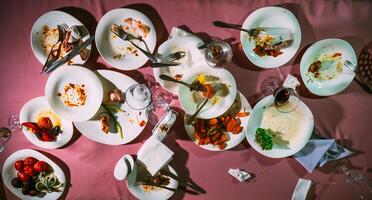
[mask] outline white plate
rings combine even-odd
[[[270,107],[273,106],[274,101],[274,97],[270,95],[264,98],[257,103],[254,107],[249,120],[248,125],[248,130],[246,133],[246,137],[249,143],[255,150],[264,155],[268,157],[275,158],[280,158],[290,156],[296,153],[302,149],[309,140],[313,130],[314,124],[314,119],[312,113],[308,107],[301,101],[296,109],[290,113],[280,113],[284,116],[287,115],[291,115],[296,112],[301,113],[300,124],[296,135],[291,138],[289,142],[288,148],[277,148],[274,144],[273,149],[269,150],[262,150],[260,144],[256,142],[255,137],[257,128],[261,127],[263,112]]]
[[[250,115],[246,117],[240,117],[241,122],[241,126],[243,126],[243,129],[241,133],[237,134],[232,134],[231,132],[227,132],[228,138],[230,139],[226,142],[226,146],[225,149],[221,150],[217,146],[212,144],[204,145],[197,145],[204,149],[212,151],[222,151],[230,149],[236,146],[241,143],[241,142],[245,137],[245,133],[247,130],[248,121],[250,117]],[[242,93],[239,92],[236,98],[238,101],[232,105],[232,109],[234,107],[240,107],[239,113],[240,112],[248,112],[250,113],[252,109],[249,103]],[[193,140],[196,145],[197,143],[197,139],[193,136],[194,134],[194,130],[195,130],[193,125],[187,125],[187,118],[185,117],[184,123],[185,129],[187,133],[191,140]]]
[[[23,200],[54,200],[59,198],[63,193],[65,189],[66,184],[66,180],[65,175],[62,169],[55,163],[47,157],[41,153],[31,149],[23,149],[15,152],[8,157],[5,162],[3,166],[2,172],[2,176],[3,182],[10,191],[18,197]],[[60,192],[47,193],[43,198],[38,197],[34,197],[22,194],[22,188],[14,188],[11,184],[11,180],[17,176],[17,171],[14,167],[14,163],[18,160],[22,160],[27,157],[33,157],[37,159],[45,162],[49,164],[53,169],[55,174],[58,178],[61,183],[63,183],[62,191]]]
[[[257,66],[264,68],[272,68],[281,66],[288,62],[295,54],[300,46],[301,38],[301,30],[298,22],[296,18],[289,10],[279,7],[265,7],[256,10],[249,15],[243,24],[243,29],[251,29],[259,27],[280,28],[286,28],[292,31],[293,43],[288,48],[282,49],[283,54],[276,57],[270,56],[265,56],[261,57],[256,54],[253,50],[255,46],[255,43],[252,39],[250,42],[248,33],[242,31],[240,35],[241,35],[241,41],[243,49],[246,55],[251,62]]]
[[[160,200],[165,200],[170,198],[174,193],[175,192],[166,189],[162,189],[158,190],[144,192],[142,185],[138,185],[136,184],[137,182],[136,178],[137,174],[137,163],[135,163],[135,166],[132,172],[128,175],[127,180],[127,186],[129,191],[137,198],[143,200],[155,200],[153,199]],[[178,186],[178,181],[170,177],[170,182],[166,187],[172,188],[176,189]],[[176,172],[172,167],[168,165],[169,172],[177,176],[179,175]]]
[[[57,136],[56,141],[50,142],[46,142],[39,140],[35,134],[23,127],[23,132],[27,139],[33,144],[40,147],[48,149],[53,149],[61,147],[66,144],[70,141],[73,135],[73,126],[71,121],[63,120],[65,119],[60,118],[61,124],[61,129],[63,132]],[[25,104],[22,108],[20,112],[20,123],[27,122],[37,122],[39,113],[44,112],[50,111],[52,110],[48,104],[45,97],[36,97]]]
[[[101,105],[102,100],[103,96],[103,89],[100,81],[96,75],[93,72],[86,68],[77,66],[61,66],[51,74],[48,79],[45,88],[45,95],[48,102],[51,107],[56,114],[65,119],[75,122],[80,121],[84,121],[88,120],[94,116],[97,112]],[[84,105],[70,108],[66,106],[57,94],[63,91],[65,86],[70,83],[72,83],[85,86],[85,90],[87,98]]]
[[[126,41],[114,36],[114,34],[110,31],[113,24],[123,25],[123,20],[126,18],[133,18],[139,20],[150,28],[149,35],[143,40],[146,42],[151,53],[154,51],[156,43],[157,38],[155,29],[152,23],[149,18],[142,13],[138,11],[132,9],[124,8],[118,8],[110,11],[103,16],[99,22],[96,29],[96,43],[97,49],[105,61],[113,67],[123,70],[131,70],[136,69],[140,67],[146,63],[148,59],[142,52],[138,51],[138,56],[128,53],[126,53],[124,59],[116,59],[113,57],[117,54],[112,50],[119,48],[127,48],[131,42]],[[137,40],[133,40],[137,45],[146,50],[146,47],[144,43]]]
[[[302,57],[300,67],[301,76],[306,87],[314,94],[321,96],[327,96],[336,94],[344,90],[353,80],[355,75],[352,71],[345,67],[343,67],[343,71],[330,80],[323,80],[315,79],[311,76],[309,76],[308,71],[309,66],[319,58],[319,57],[327,55],[329,56],[335,53],[342,53],[340,61],[342,65],[345,60],[349,60],[353,63],[357,63],[357,58],[353,48],[349,43],[343,40],[339,39],[326,39],[317,42],[308,48]]]
[[[74,17],[64,12],[60,11],[50,11],[40,16],[33,26],[31,32],[30,39],[31,45],[33,52],[41,64],[44,64],[50,51],[46,51],[43,47],[41,40],[43,28],[46,24],[49,28],[50,27],[54,28],[63,23],[67,24],[70,27],[77,26],[80,32],[83,42],[90,37],[90,35],[86,27],[78,20]],[[80,56],[75,56],[71,61],[75,64],[85,64],[86,60],[83,61]],[[89,50],[89,54],[90,56],[91,45],[86,48]],[[52,42],[51,45],[55,45],[55,42]],[[58,40],[58,36],[56,40]]]
[[[121,109],[127,112],[125,114],[120,112],[116,114],[117,119],[121,126],[123,131],[123,139],[120,139],[119,134],[110,132],[106,135],[101,129],[101,123],[97,116],[92,119],[88,121],[80,122],[74,122],[77,129],[85,136],[94,141],[105,144],[110,145],[119,145],[128,143],[135,139],[143,130],[146,126],[139,126],[137,121],[141,122],[143,119],[147,123],[147,118],[144,110],[135,110],[130,107],[125,102],[121,107]],[[105,97],[110,90],[105,88],[110,88],[109,83],[114,85],[111,87],[117,88],[124,92],[132,85],[137,84],[137,82],[131,78],[123,74],[114,71],[108,70],[98,70],[97,72],[100,78],[103,83],[102,84],[105,89]],[[101,108],[98,113],[102,112]]]
[[[179,51],[185,51],[187,56],[179,60],[183,63],[178,66],[155,68],[153,70],[154,76],[157,82],[158,82],[165,88],[174,94],[178,94],[179,84],[163,80],[159,78],[159,74],[164,74],[173,77],[177,75],[181,75],[183,76],[195,70],[195,66],[201,66],[210,67],[206,65],[199,65],[205,61],[204,54],[197,48],[204,43],[202,40],[196,37],[192,36],[178,36],[180,37],[175,37],[167,41],[160,45],[157,52],[158,56],[166,56],[172,53]]]
[[[183,78],[182,80],[187,83],[192,83],[196,78],[200,74],[211,75],[220,79],[218,82],[222,83],[226,83],[228,86],[229,92],[227,96],[221,98],[216,104],[212,105],[211,101],[208,102],[201,111],[197,117],[203,119],[208,119],[219,116],[226,112],[231,106],[234,102],[236,96],[237,90],[236,83],[234,78],[232,74],[227,70],[222,68],[218,69],[215,69],[203,67],[195,67],[198,71],[195,70],[195,72],[187,77]],[[189,88],[182,85],[180,85],[178,94],[181,106],[187,114],[194,114],[197,109],[197,103],[193,100],[192,93]]]

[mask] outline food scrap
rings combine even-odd
[[[61,99],[65,105],[69,107],[73,107],[84,106],[87,98],[85,87],[85,85],[81,85],[70,83],[66,85],[65,84],[64,91],[61,93],[56,94],[61,98]]]
[[[124,102],[124,93],[119,89],[114,89],[110,91],[108,95],[109,95],[109,103],[119,103],[123,104]]]
[[[58,135],[62,133],[60,126],[59,118],[54,125],[50,117],[44,117],[44,116],[38,118],[37,123],[33,122],[23,122],[21,125],[25,127],[34,134],[35,134],[38,139],[44,142],[47,142],[56,141]]]
[[[271,45],[271,44],[274,39],[274,37],[270,35],[265,35],[263,36],[254,38],[256,46],[255,47],[253,50],[257,55],[261,57],[266,56],[271,56],[276,57],[282,54],[281,47],[285,46],[283,44]]]
[[[163,189],[154,185],[166,186],[169,185],[170,181],[170,178],[160,173],[151,178],[153,180],[149,181],[154,184],[150,184],[146,185],[147,184],[142,185],[144,192],[157,191]]]
[[[99,117],[101,124],[101,129],[104,133],[108,134],[109,130],[109,116],[105,113],[101,113]]]
[[[319,58],[309,65],[308,69],[307,74],[308,75],[312,74],[315,79],[326,80],[330,80],[336,77],[337,74],[342,72],[343,70],[343,65],[341,61],[341,58],[342,54],[337,52],[331,55],[323,55],[319,57]],[[312,79],[308,79],[308,82],[313,80]],[[323,68],[322,66],[323,63]]]
[[[203,145],[210,144],[217,145],[220,150],[225,149],[227,140],[229,140],[227,132],[231,132],[233,134],[238,134],[242,132],[243,128],[240,121],[239,117],[245,117],[250,114],[247,112],[241,112],[234,115],[228,115],[210,119],[207,120],[203,119],[198,119],[193,125],[195,129],[193,136],[197,139],[198,145]]]
[[[123,21],[125,24],[123,26],[124,31],[128,31],[132,33],[137,33],[138,35],[139,36],[143,38],[147,38],[148,34],[149,34],[150,30],[149,26],[148,26],[140,21],[130,17],[131,18],[127,18],[123,19]]]

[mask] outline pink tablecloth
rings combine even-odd
[[[158,35],[158,46],[166,39],[170,30],[174,26],[184,25],[202,37],[210,36],[235,39],[234,44],[239,43],[239,32],[214,27],[211,21],[220,20],[237,23],[242,23],[251,12],[261,7],[272,5],[282,6],[292,11],[298,19],[302,30],[302,40],[300,50],[288,64],[280,69],[284,73],[291,72],[298,75],[301,56],[309,45],[319,40],[327,38],[341,38],[351,43],[358,55],[361,51],[372,39],[372,3],[368,1],[246,1],[242,0],[216,1],[149,1],[144,4],[137,1],[62,0],[46,1],[2,1],[0,9],[0,25],[1,29],[0,40],[0,111],[0,125],[5,126],[10,115],[19,111],[23,104],[32,98],[44,95],[44,86],[48,76],[40,74],[41,65],[33,54],[29,42],[31,27],[39,16],[51,10],[64,7],[83,22],[93,33],[100,18],[111,9],[128,6],[139,10],[148,15],[155,25]],[[182,179],[189,177],[208,192],[207,194],[196,196],[177,192],[171,199],[290,199],[299,177],[316,181],[315,194],[317,199],[352,199],[352,191],[345,181],[343,176],[332,172],[331,167],[325,167],[309,174],[293,158],[271,159],[260,155],[245,142],[233,149],[225,152],[212,152],[204,150],[189,140],[184,130],[181,116],[172,134],[165,143],[176,153],[171,163]],[[113,176],[113,170],[116,162],[124,153],[135,154],[152,129],[148,127],[133,143],[120,146],[107,146],[93,142],[76,132],[73,141],[67,146],[61,149],[47,150],[34,146],[21,133],[14,134],[5,151],[0,154],[0,163],[1,167],[8,156],[16,150],[30,148],[46,152],[51,156],[57,158],[64,169],[70,183],[64,198],[69,199],[135,199],[129,192],[124,182],[116,181]],[[371,128],[372,98],[354,81],[346,90],[334,96],[321,98],[310,95],[306,90],[302,91],[303,100],[310,108],[314,115],[316,128],[325,135],[338,139],[344,139],[348,147],[358,153],[350,159],[355,167],[370,172],[372,165],[372,141]],[[239,90],[254,102],[254,96],[259,92],[262,81],[269,76],[278,76],[277,70],[263,70],[253,66],[247,59],[240,49],[236,48],[233,62],[227,67],[235,76]],[[228,168],[242,168],[255,174],[255,181],[248,183],[237,183],[227,173]],[[92,68],[108,68],[107,64],[95,52],[87,64]],[[146,66],[137,71],[151,73],[150,67]],[[8,200],[17,198],[5,189]],[[122,72],[133,77],[137,72]],[[174,100],[174,106],[179,108],[178,101]]]

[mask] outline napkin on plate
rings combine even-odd
[[[170,150],[167,146],[154,137],[150,137],[142,146],[138,152],[137,154],[137,158],[141,163],[145,165],[146,168],[153,177],[156,173],[170,162],[174,153],[174,152]]]
[[[305,146],[303,149],[294,155],[294,158],[310,173],[319,165],[320,167],[330,161],[341,159],[352,155],[352,152],[347,149],[342,147],[343,146],[338,145],[334,139],[311,139]]]
[[[173,27],[170,34],[168,39],[170,39],[174,37],[187,36],[189,35],[194,36],[193,34],[188,33],[188,32],[181,29],[177,27]]]
[[[312,183],[311,180],[308,180],[299,178],[298,182],[292,195],[292,196],[291,200],[305,200],[307,196],[307,195]]]

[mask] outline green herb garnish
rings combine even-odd
[[[272,142],[273,136],[270,130],[268,129],[258,128],[256,131],[256,135],[255,137],[257,142],[259,143],[263,150],[271,150],[273,146],[273,140]]]
[[[117,120],[117,117],[113,114],[119,111],[123,111],[120,109],[113,109],[113,107],[111,106],[107,106],[109,105],[102,104],[102,106],[106,111],[106,113],[110,115],[110,117],[114,120],[115,126],[117,130],[117,132],[118,132],[121,139],[123,139],[123,135],[122,128],[120,124]]]

